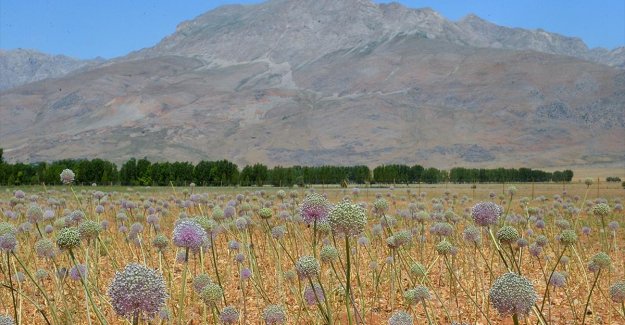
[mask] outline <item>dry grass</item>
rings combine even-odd
[[[83,263],[89,250],[89,284],[96,304],[110,324],[123,324],[125,320],[115,315],[105,292],[118,266],[134,262],[161,269],[165,276],[170,296],[167,303],[173,323],[177,318],[183,264],[176,262],[177,249],[171,246],[165,251],[161,264],[151,242],[156,233],[143,219],[148,213],[141,203],[153,197],[152,207],[157,208],[167,201],[169,214],[160,217],[160,232],[171,238],[174,222],[182,212],[190,216],[211,214],[211,204],[224,205],[239,193],[244,193],[252,206],[271,204],[275,216],[268,221],[270,225],[286,225],[289,231],[281,242],[287,250],[272,248],[276,241],[272,239],[256,214],[251,217],[257,223],[251,230],[258,270],[253,267],[248,259],[240,266],[234,260],[235,252],[226,249],[229,240],[246,241],[245,233],[229,226],[215,238],[217,262],[227,302],[242,312],[244,288],[248,324],[260,324],[262,308],[271,303],[284,304],[288,311],[288,324],[323,324],[323,319],[316,306],[303,306],[300,291],[305,287],[303,282],[286,280],[282,273],[295,267],[287,254],[295,258],[312,254],[312,228],[302,223],[288,222],[276,217],[283,210],[294,216],[306,190],[293,189],[298,198],[281,200],[276,197],[277,188],[263,188],[263,196],[253,188],[75,188],[78,194],[82,193],[82,206],[67,188],[25,187],[27,198],[16,206],[9,202],[14,189],[6,189],[0,196],[0,209],[18,212],[18,219],[1,218],[17,226],[26,221],[24,214],[31,202],[27,199],[33,194],[39,195],[35,202],[45,208],[49,197],[65,200],[65,206],[55,208],[57,218],[63,215],[63,209],[83,209],[90,219],[109,220],[111,227],[99,235],[108,249],[84,242],[75,256]],[[365,234],[371,241],[367,247],[358,247],[354,238],[351,246],[357,248],[352,267],[353,295],[367,324],[384,324],[393,312],[404,308],[415,317],[414,324],[428,324],[422,305],[407,307],[401,294],[419,282],[429,287],[432,299],[427,302],[428,312],[437,324],[449,324],[453,321],[475,324],[512,324],[512,320],[498,315],[488,302],[488,291],[493,279],[507,271],[488,236],[482,236],[482,258],[477,250],[462,239],[462,231],[473,223],[467,211],[478,201],[491,200],[489,194],[503,195],[509,184],[476,185],[444,185],[362,189],[357,197],[351,196],[351,189],[315,188],[320,192],[326,192],[332,204],[349,195],[355,202],[367,202],[368,224]],[[517,259],[521,255],[521,273],[532,281],[541,303],[547,277],[562,247],[554,238],[562,230],[555,225],[555,219],[566,218],[579,237],[579,242],[565,253],[569,263],[558,265],[557,270],[568,272],[567,285],[552,292],[550,302],[544,306],[544,314],[550,324],[581,324],[581,314],[594,275],[586,270],[590,257],[603,249],[610,255],[614,267],[602,274],[592,296],[587,324],[624,324],[625,319],[617,304],[610,302],[608,288],[612,283],[625,279],[625,231],[621,228],[608,234],[603,248],[600,239],[600,221],[587,210],[584,199],[606,198],[613,208],[625,192],[618,184],[601,183],[599,187],[576,183],[564,185],[554,184],[514,184],[518,190],[509,206],[510,214],[527,215],[527,210],[519,203],[522,197],[529,197],[529,206],[541,209],[547,226],[541,231],[531,222],[513,224],[531,244],[539,233],[550,239],[540,258],[531,257],[526,248],[515,251]],[[422,257],[420,244],[413,235],[412,245],[393,251],[386,246],[387,228],[379,237],[373,234],[373,225],[380,222],[371,210],[377,192],[390,203],[389,215],[398,219],[392,230],[420,228],[417,222],[399,217],[397,211],[406,210],[411,202],[422,204],[429,213],[435,210],[434,198],[440,200],[444,211],[451,210],[458,217],[448,239],[458,250],[456,255],[448,258],[461,286],[452,279],[435,247],[439,239],[427,230],[435,221],[426,222]],[[50,276],[40,282],[56,306],[62,322],[89,323],[84,292],[80,282],[67,279],[62,282]],[[213,317],[190,285],[195,275],[205,272],[216,282],[216,275],[210,259],[210,252],[190,258],[185,304],[184,324],[213,323]],[[323,263],[321,280],[326,290],[335,323],[347,324],[341,285],[345,257],[342,239],[323,234],[318,240],[331,244],[336,240],[341,259],[333,268]],[[44,320],[34,307],[33,302],[41,306],[51,321],[51,309],[31,281],[27,278],[16,286],[19,312],[23,324],[44,324]],[[19,234],[17,254],[31,273],[43,268],[54,276],[54,264],[37,256],[33,248],[40,235],[34,230]],[[126,226],[139,221],[146,226],[140,236],[141,246],[129,240],[119,231],[116,219],[120,200],[131,200],[139,204]],[[0,314],[14,314],[10,290],[0,287]],[[207,200],[187,209],[176,206],[175,199],[188,199],[191,193],[202,193]],[[96,190],[108,193],[105,214],[94,213],[96,204],[90,192]],[[418,261],[430,270],[426,278],[410,277],[408,266]],[[239,272],[241,266],[253,268],[254,275],[240,287]],[[68,253],[62,252],[54,259],[57,267],[71,268]],[[569,215],[553,195],[581,209],[579,214]],[[378,262],[379,285],[376,291],[373,273],[369,266],[371,261]],[[613,211],[607,219],[625,223],[623,211]],[[0,283],[8,285],[5,253]],[[507,209],[509,200],[506,196],[492,199]],[[580,229],[585,224],[592,228],[591,236],[583,236]],[[532,314],[521,323],[534,324],[538,319]],[[11,258],[11,269],[23,272],[20,266]],[[89,308],[90,322],[98,322],[93,309]],[[484,318],[471,300],[475,300],[489,319]],[[394,263],[385,265],[386,257],[395,256]],[[151,323],[157,324],[162,321],[157,317]],[[46,236],[55,239],[56,231]],[[544,195],[546,201],[535,200]],[[572,309],[579,318],[574,320]],[[243,244],[241,251],[248,254]],[[268,296],[264,299],[261,290]]]

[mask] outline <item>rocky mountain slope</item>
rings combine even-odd
[[[61,55],[49,55],[33,50],[18,49],[14,50],[0,50],[0,91],[24,84],[49,78],[55,78],[63,76],[75,70],[95,65],[104,60],[79,60]]]
[[[366,0],[274,0],[258,5],[221,7],[180,25],[176,32],[153,47],[59,78],[31,83],[0,93],[0,137],[8,160],[34,161],[73,157],[102,157],[119,162],[133,156],[172,160],[229,159],[239,164],[258,162],[287,165],[415,163],[440,166],[525,166],[536,167],[620,165],[625,161],[625,70],[591,62],[570,53],[592,52],[573,39],[561,36],[557,41],[540,41],[539,32],[494,27],[472,16],[454,24],[429,9],[409,9],[396,4],[378,5]]]

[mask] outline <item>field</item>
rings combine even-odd
[[[620,183],[595,183],[589,185],[579,181],[568,184],[480,184],[476,186],[452,184],[349,188],[327,187],[299,188],[110,187],[102,186],[13,187],[0,189],[0,314],[16,319],[23,324],[134,324],[266,324],[363,324],[410,324],[409,317],[416,324],[625,324],[625,247],[623,199],[625,192]],[[128,263],[138,263],[151,269],[127,268],[126,278],[120,275]],[[493,207],[492,202],[500,208],[481,210],[474,206]],[[494,214],[493,220],[479,211]]]

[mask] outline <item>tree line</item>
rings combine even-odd
[[[294,185],[303,186],[310,184],[361,184],[376,183],[381,184],[442,183],[447,182],[458,183],[521,182],[570,182],[574,173],[570,170],[550,172],[527,168],[514,168],[474,169],[458,167],[446,171],[432,167],[426,168],[420,165],[413,166],[394,164],[377,166],[372,170],[365,165],[349,166],[276,166],[272,168],[259,163],[245,166],[241,169],[235,164],[227,160],[211,161],[201,161],[196,164],[188,162],[152,162],[145,158],[141,159],[131,158],[118,168],[116,164],[102,159],[66,159],[52,162],[26,163],[7,163],[2,158],[2,149],[0,149],[0,185],[34,185],[43,183],[53,185],[61,184],[59,176],[62,170],[68,168],[75,172],[77,184],[89,185],[93,183],[109,185],[144,186],[165,186],[169,185],[182,186],[194,183],[200,186],[257,186],[268,185],[289,187]]]

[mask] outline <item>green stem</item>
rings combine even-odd
[[[211,242],[212,261],[215,269],[217,279],[219,286],[223,288],[221,281],[220,275],[216,260],[217,260],[216,256],[216,252],[214,246],[214,242],[213,238],[211,234],[209,234],[209,235]],[[225,295],[225,290],[222,294],[225,306],[226,305],[227,307],[227,303]]]
[[[599,277],[601,270],[600,268],[597,272],[597,275],[596,275],[592,286],[589,293],[583,312],[582,325],[586,324],[585,323],[585,321],[587,309],[591,299],[592,293],[595,287]]]
[[[85,276],[81,275],[80,278],[88,298],[88,300],[95,312],[98,319],[101,324],[107,324],[107,321],[105,320],[96,304],[94,302],[86,280],[86,273]],[[77,270],[78,268],[78,264],[72,250],[70,248],[69,253],[71,258],[73,262]]]
[[[9,283],[11,288],[12,302],[13,302],[14,316],[15,321],[18,322],[17,304],[15,294],[13,291],[13,287],[11,271],[10,259],[10,255],[7,251],[6,255],[7,257],[7,263],[8,275]]]
[[[182,320],[184,309],[184,301],[185,295],[186,281],[188,269],[188,260],[189,250],[188,246],[185,250],[185,256],[183,272],[182,279],[181,287],[181,291],[179,299],[179,304],[178,323],[179,325],[183,325]]]
[[[349,244],[349,237],[346,233],[345,235],[346,257],[346,275],[345,298],[345,302],[347,310],[348,320],[348,324],[350,325],[353,323],[350,308],[350,287],[351,275],[350,256],[351,254]]]
[[[58,321],[57,313],[55,305],[51,302],[45,291],[43,290],[39,284],[21,261],[13,251],[12,253],[13,255],[27,275],[41,293],[48,304],[52,310],[52,314],[55,324],[60,324],[59,319]]]
[[[545,293],[544,291],[542,302],[539,311],[542,312],[544,307],[549,287],[550,281],[562,257],[566,250],[566,246],[565,246],[558,258],[550,273],[549,277],[546,282]]]

